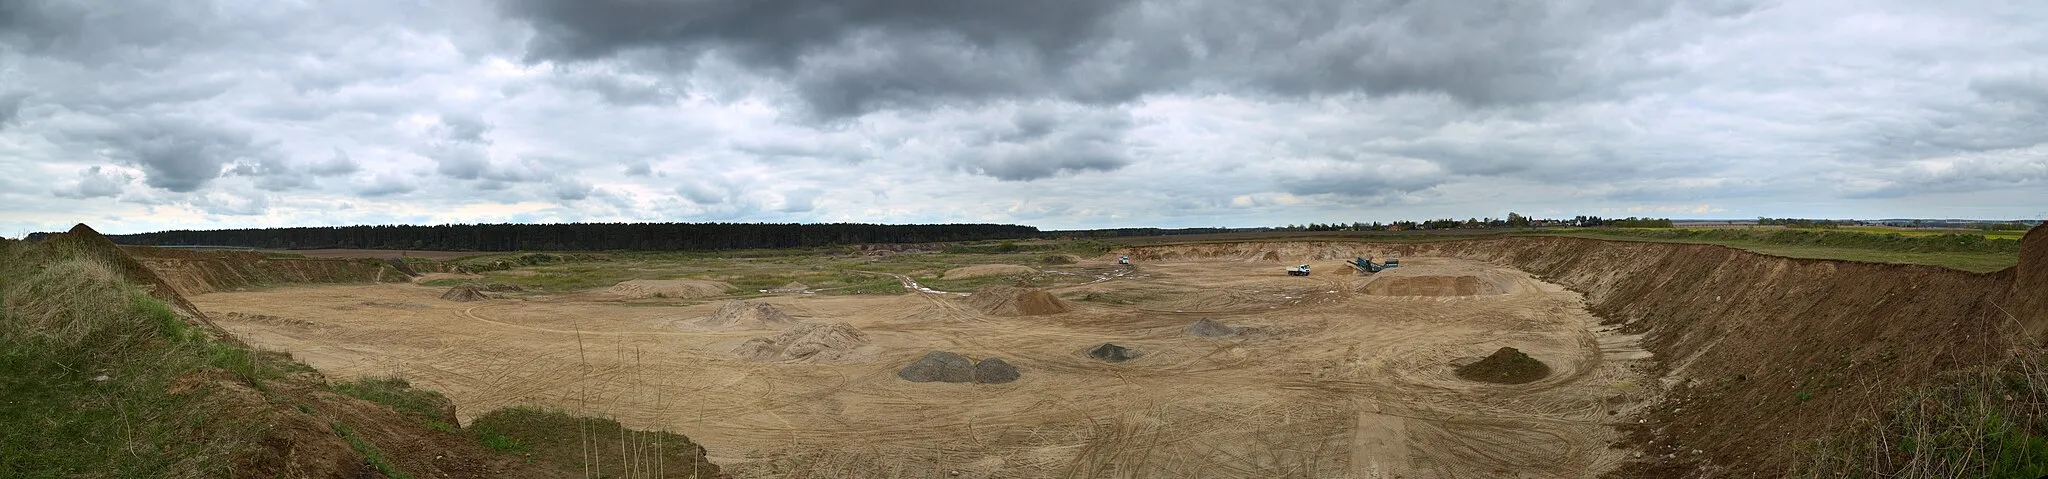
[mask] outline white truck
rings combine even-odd
[[[1310,273],[1310,265],[1304,264],[1299,266],[1287,268],[1287,274],[1291,276],[1308,276]]]

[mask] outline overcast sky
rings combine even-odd
[[[303,225],[570,221],[999,222],[1052,228],[1236,226],[1488,216],[1833,217],[2041,218],[2048,215],[2048,1],[1754,1],[1302,0],[581,0],[135,1],[0,0],[0,237],[87,223],[109,232]]]

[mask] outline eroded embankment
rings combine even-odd
[[[184,296],[270,284],[370,282],[381,281],[402,281],[408,276],[393,267],[390,262],[378,260],[271,258],[260,253],[236,251],[201,252],[161,248],[131,246],[122,248]],[[410,263],[409,267],[420,273],[437,272],[443,266],[433,263]]]
[[[1138,261],[1205,258],[1290,262],[1370,256],[1416,257],[1439,256],[1482,260],[1520,269],[1587,294],[1590,310],[1627,332],[1645,332],[1644,347],[1656,355],[1657,376],[1665,376],[1665,399],[1631,432],[1647,454],[1621,471],[1622,475],[1667,476],[1684,471],[1707,475],[1780,475],[1794,461],[1796,444],[1840,432],[1860,418],[1876,417],[1904,389],[1920,385],[1938,372],[1993,363],[2024,333],[2017,325],[2031,313],[2008,317],[2002,310],[2041,307],[2016,303],[2015,271],[1981,274],[1928,266],[1879,264],[1772,257],[1720,246],[1605,241],[1573,238],[1517,237],[1422,244],[1310,243],[1303,242],[1173,245],[1134,248],[1128,253]],[[2018,271],[2042,272],[2048,234],[2035,231]],[[2035,298],[2048,291],[2030,290]]]

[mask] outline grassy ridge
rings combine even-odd
[[[162,302],[121,281],[117,273],[100,262],[62,251],[11,242],[0,247],[0,351],[0,430],[0,477],[220,477],[229,474],[233,457],[247,446],[243,438],[257,426],[238,420],[209,398],[211,388],[185,386],[187,377],[215,372],[214,363],[232,365],[248,357],[230,353],[194,332]]]
[[[1826,259],[1889,263],[1934,265],[1975,272],[1995,272],[2018,264],[2019,244],[2017,240],[1993,238],[1967,233],[1916,235],[1830,230],[1777,229],[1573,229],[1537,234],[1615,240],[1722,245],[1770,255],[1797,258]]]

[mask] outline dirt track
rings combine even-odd
[[[1315,277],[1285,277],[1280,263],[1264,257],[1164,259],[1113,280],[1053,290],[1129,294],[1131,305],[1073,301],[1071,314],[997,318],[976,313],[954,295],[848,296],[791,295],[765,299],[804,321],[846,321],[873,338],[861,364],[750,363],[732,355],[733,346],[773,331],[688,331],[674,324],[709,314],[719,302],[618,301],[587,293],[463,304],[436,299],[445,289],[406,284],[307,286],[195,296],[192,302],[219,318],[221,325],[262,348],[286,350],[333,376],[398,375],[449,394],[466,416],[508,405],[543,405],[616,417],[630,427],[663,428],[686,434],[709,448],[714,460],[741,477],[1140,477],[1587,477],[1621,463],[1612,424],[1648,397],[1644,379],[1631,367],[1647,357],[1629,337],[1599,331],[1580,295],[1511,270],[1449,258],[1403,257],[1400,277],[1483,277],[1488,295],[1448,296],[1364,294],[1368,281],[1334,259],[1314,262]],[[895,370],[932,350],[954,351],[972,358],[1000,357],[1022,370],[1020,381],[998,385],[911,383],[895,378]],[[1452,369],[1504,346],[1517,348],[1551,365],[1554,376],[1520,386],[1482,384],[1456,378]],[[1259,329],[1246,337],[1215,340],[1190,337],[1181,328],[1203,317]],[[1139,349],[1141,357],[1114,365],[1088,359],[1083,350],[1110,341]]]

